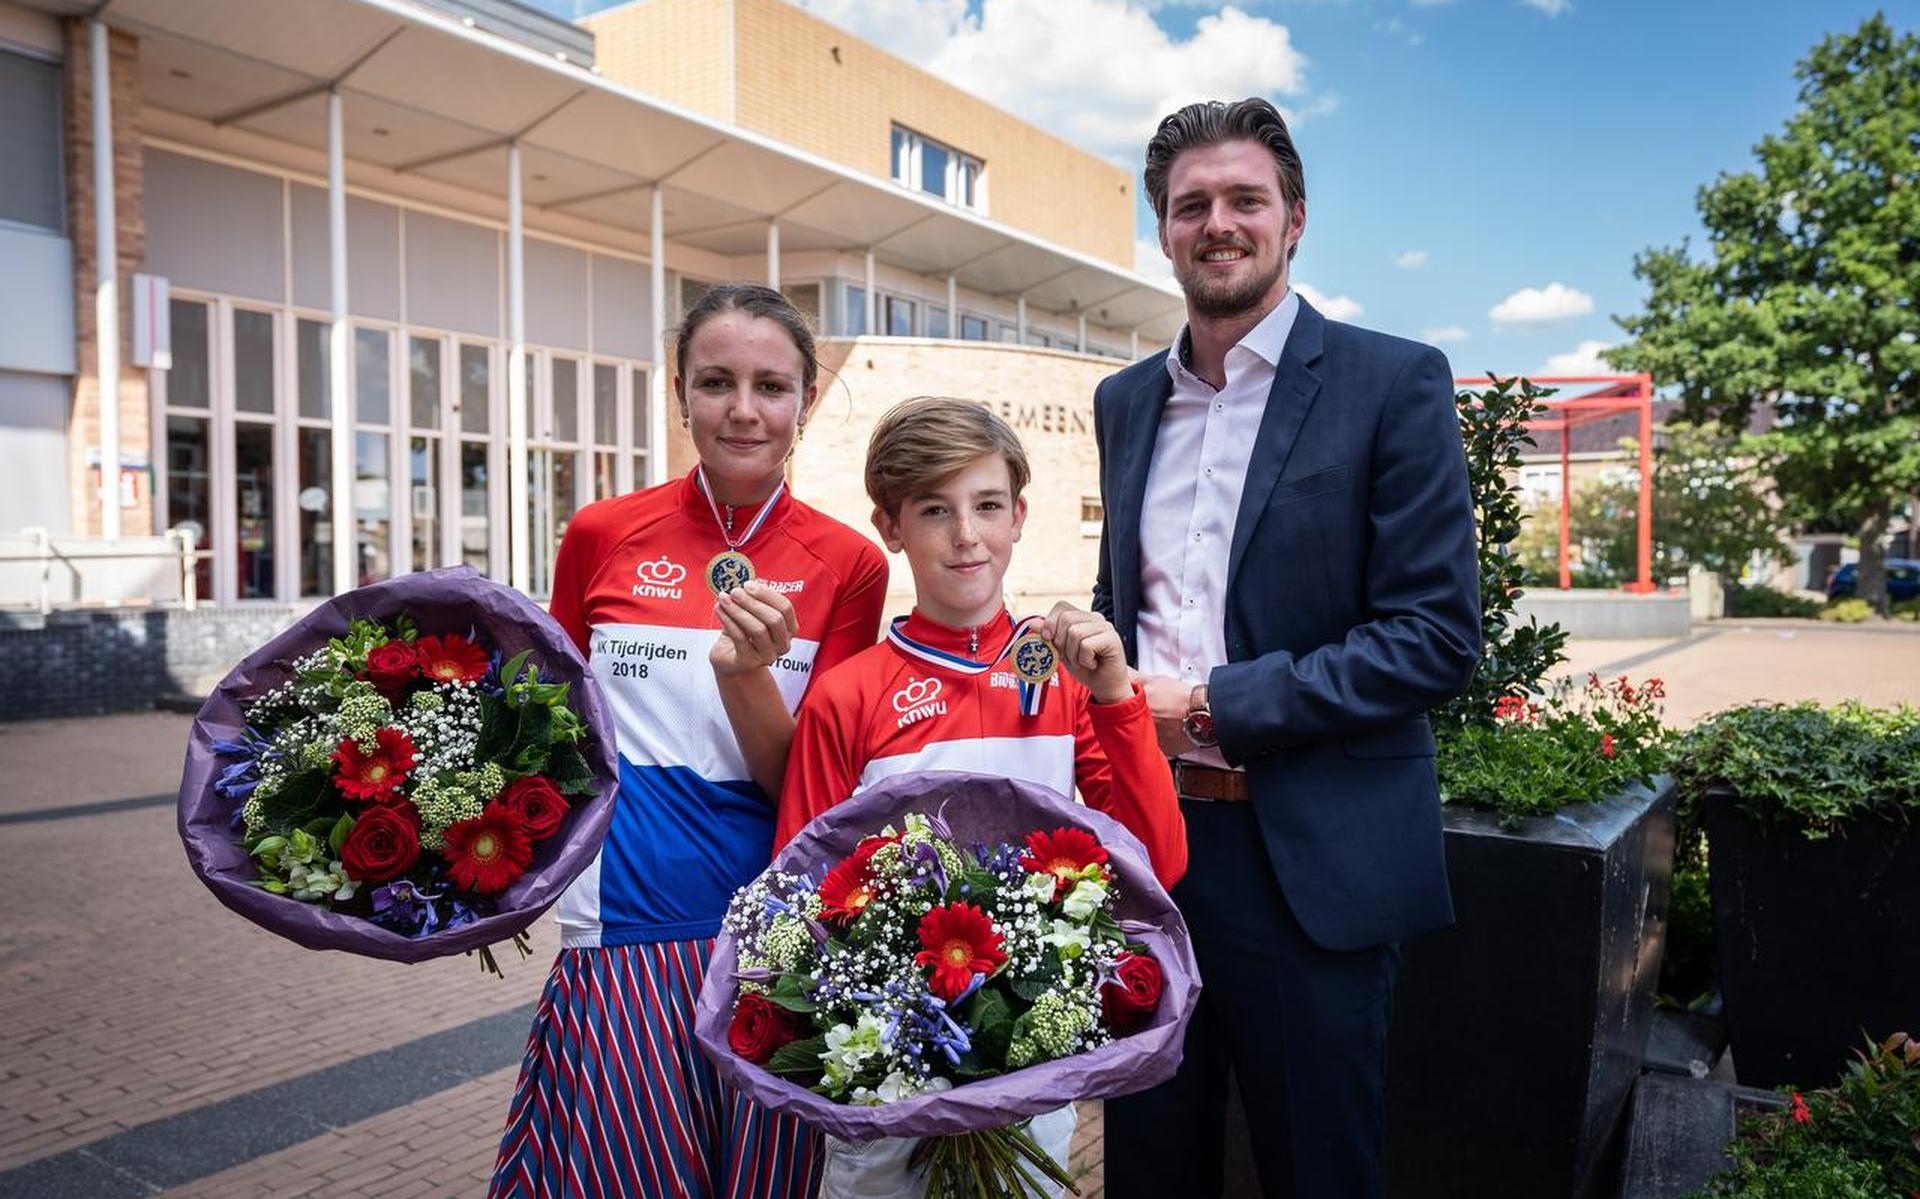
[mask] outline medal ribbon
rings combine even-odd
[[[987,661],[980,661],[919,642],[906,634],[904,628],[909,618],[901,615],[891,622],[887,634],[889,641],[907,655],[968,676],[984,675],[1009,657],[1024,634],[1044,624],[1044,617],[1030,616],[1015,624],[1008,618],[1013,627],[1008,641],[999,654]],[[1046,683],[1036,684],[1020,677],[1018,684],[1021,713],[1026,716],[1037,716],[1043,711],[1048,687]]]
[[[736,540],[729,536],[725,520],[721,513],[701,465],[696,468],[695,478],[697,486],[708,503],[724,542],[730,551],[737,551],[751,540],[764,523],[783,494],[786,486],[784,478],[779,483],[748,524],[744,533]]]

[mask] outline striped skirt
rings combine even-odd
[[[561,950],[540,1000],[505,1130],[489,1196],[520,1198],[625,1196],[668,1199],[807,1199],[819,1181],[822,1154],[819,1136],[797,1121],[754,1105],[725,1088],[694,1042],[694,1007],[712,943],[700,940]]]

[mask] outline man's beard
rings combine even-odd
[[[1176,281],[1180,286],[1192,311],[1197,315],[1211,319],[1220,319],[1238,316],[1257,308],[1278,281],[1285,269],[1285,260],[1278,260],[1270,271],[1238,281],[1223,280],[1216,283],[1206,280],[1198,262],[1186,271],[1175,270]]]

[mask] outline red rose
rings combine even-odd
[[[420,853],[417,826],[409,813],[395,807],[373,806],[363,810],[341,846],[341,859],[348,877],[363,883],[383,883],[401,876],[413,866]]]
[[[363,677],[372,682],[384,693],[391,694],[400,691],[419,674],[419,658],[415,647],[410,643],[395,639],[373,649],[369,653]]]
[[[515,781],[500,794],[499,803],[519,815],[529,838],[537,842],[550,836],[560,828],[569,809],[568,801],[545,777],[530,776]]]
[[[1117,962],[1114,980],[1104,985],[1101,991],[1103,1014],[1108,1025],[1116,1032],[1130,1030],[1146,1023],[1157,1008],[1163,985],[1161,969],[1152,957],[1128,953],[1121,956]]]
[[[739,996],[728,1032],[728,1044],[737,1055],[756,1064],[765,1064],[781,1046],[798,1039],[797,1021],[793,1014],[775,1004],[761,994],[750,993]]]

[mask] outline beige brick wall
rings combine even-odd
[[[606,77],[721,121],[735,122],[734,10],[730,0],[642,0],[582,20],[580,24],[594,34],[596,63]]]
[[[1039,129],[782,0],[645,0],[582,22],[595,33],[598,62],[608,77],[879,177],[890,177],[891,127],[895,122],[974,156],[986,164],[988,215],[997,221],[1131,270],[1135,182],[1129,173]]]
[[[1120,366],[1065,353],[986,344],[914,339],[834,339],[822,343],[823,395],[796,454],[792,473],[796,495],[872,537],[871,504],[864,493],[862,470],[867,440],[876,419],[898,400],[917,394],[950,395],[988,403],[1014,426],[1029,455],[1033,480],[1028,490],[1029,513],[1023,537],[1016,548],[1005,585],[1017,615],[1043,610],[1058,598],[1087,605],[1095,573],[1098,541],[1081,533],[1081,497],[1098,495],[1098,457],[1092,431],[1092,396],[1095,384]],[[912,602],[912,581],[904,558],[893,555],[889,612],[905,612]]]
[[[91,80],[88,27],[84,20],[65,21],[65,156],[69,233],[73,246],[77,375],[68,431],[69,477],[83,482],[71,490],[71,526],[78,534],[98,536],[102,528],[97,469],[87,465],[88,450],[99,446],[101,412],[97,366],[95,303],[96,271]],[[148,459],[151,453],[151,416],[146,371],[130,365],[132,321],[127,299],[131,276],[144,266],[143,172],[140,139],[139,43],[134,36],[114,30],[109,41],[114,150],[116,241],[120,289],[121,368],[118,392],[119,441],[122,459]],[[138,486],[138,505],[121,509],[122,532],[131,536],[149,536],[153,527],[150,475]]]

